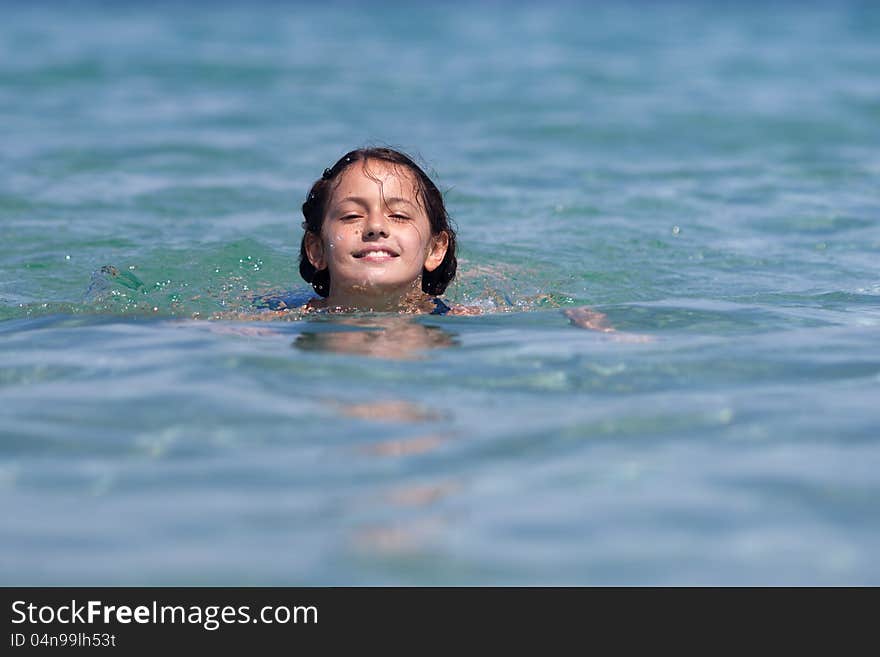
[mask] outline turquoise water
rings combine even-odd
[[[4,584],[880,584],[880,350],[880,8],[874,3],[608,3],[590,4],[362,5],[84,3],[5,6],[0,35],[0,505],[0,581]],[[254,295],[305,288],[297,273],[301,203],[310,183],[346,149],[384,143],[418,154],[435,176],[459,229],[461,275],[446,296],[488,311],[479,317],[318,317],[303,321],[255,322]],[[621,332],[653,338],[646,343],[572,327],[560,311],[585,303],[605,312]]]

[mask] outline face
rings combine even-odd
[[[402,296],[421,284],[422,268],[432,271],[438,267],[446,254],[448,239],[445,231],[434,237],[431,233],[430,223],[418,192],[417,180],[407,168],[380,160],[356,161],[338,177],[328,201],[320,238],[312,233],[306,234],[306,255],[317,270],[329,268],[331,285],[328,300],[348,299],[354,296]]]

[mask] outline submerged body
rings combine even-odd
[[[343,310],[329,305],[325,300],[306,294],[291,292],[283,294],[268,294],[259,296],[254,299],[254,304],[257,308],[282,313],[294,310],[309,312]],[[401,311],[419,314],[443,315],[450,314],[477,314],[478,309],[473,309],[455,304],[451,305],[439,297],[428,297],[409,309],[400,309]]]

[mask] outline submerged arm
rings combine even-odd
[[[481,308],[472,306],[465,306],[458,304],[453,304],[447,314],[450,315],[482,315],[483,311]]]
[[[563,314],[577,327],[606,333],[614,333],[611,339],[616,342],[648,343],[656,341],[654,336],[624,332],[618,332],[610,323],[606,315],[587,306],[581,306],[564,310]]]
[[[562,312],[571,322],[572,324],[581,328],[603,332],[616,332],[615,328],[611,326],[605,314],[592,309],[588,306],[581,306],[567,309]],[[451,306],[448,315],[482,315],[486,311],[479,307],[456,304]]]
[[[609,322],[606,315],[587,306],[579,306],[581,307],[570,308],[563,311],[563,314],[570,320],[572,324],[581,328],[603,332],[615,332],[616,330]]]

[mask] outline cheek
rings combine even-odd
[[[429,236],[431,232],[419,226],[410,226],[405,234],[406,246],[408,253],[415,259],[420,259],[424,257],[427,252],[430,242]]]
[[[350,244],[355,241],[359,240],[359,230],[348,231],[337,229],[324,236],[324,243],[329,255],[331,258],[337,255],[347,252]]]

